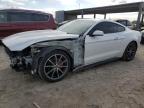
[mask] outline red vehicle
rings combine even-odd
[[[50,29],[56,29],[56,24],[52,15],[47,13],[36,11],[29,10],[13,9],[6,9],[4,10],[0,10],[0,39],[1,39],[7,36],[20,32],[33,30]]]

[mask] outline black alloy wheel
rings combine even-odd
[[[135,42],[131,42],[127,47],[125,51],[123,56],[123,60],[128,61],[129,61],[133,60],[136,54],[137,48],[137,44]]]

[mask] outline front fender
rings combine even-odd
[[[38,44],[31,46],[35,48],[35,47],[37,48],[38,46],[38,49],[42,49],[40,51],[33,60],[34,64],[33,62],[34,66],[34,69],[36,69],[36,66],[37,68],[40,60],[41,57],[41,59],[48,53],[54,50],[62,50],[66,52],[73,60],[73,66],[76,67],[84,64],[84,41],[80,39],[70,40],[70,39],[68,40],[60,40],[46,42],[40,43],[36,43]]]
[[[69,55],[72,60],[73,60],[73,52],[72,52],[68,49],[64,47],[60,46],[48,46],[50,47],[43,48],[41,49],[39,53],[38,53],[33,56],[32,69],[33,73],[36,73],[38,70],[39,64],[43,59],[45,56],[46,55],[51,52],[55,50],[60,50],[64,51]]]

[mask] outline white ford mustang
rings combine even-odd
[[[80,67],[86,66],[91,64],[96,63],[110,59],[117,58],[121,58],[126,61],[134,60],[135,55],[141,39],[141,33],[137,31],[132,30],[118,23],[111,21],[103,20],[99,21],[95,20],[78,19],[70,22],[62,26],[56,30],[41,30],[31,31],[15,34],[6,38],[2,40],[2,42],[11,61],[11,67],[14,69],[26,69],[30,68],[32,74],[38,74],[42,78],[49,81],[57,81],[63,79],[67,74],[69,72]]]

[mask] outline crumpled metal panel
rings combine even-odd
[[[39,43],[34,45],[33,47],[54,47],[54,49],[60,48],[62,50],[67,49],[68,52],[70,52],[72,57],[74,61],[73,60],[74,64],[74,67],[76,67],[84,64],[84,46],[83,39],[82,41],[79,37],[78,39],[70,40],[72,39],[66,40],[57,40],[46,42]]]

